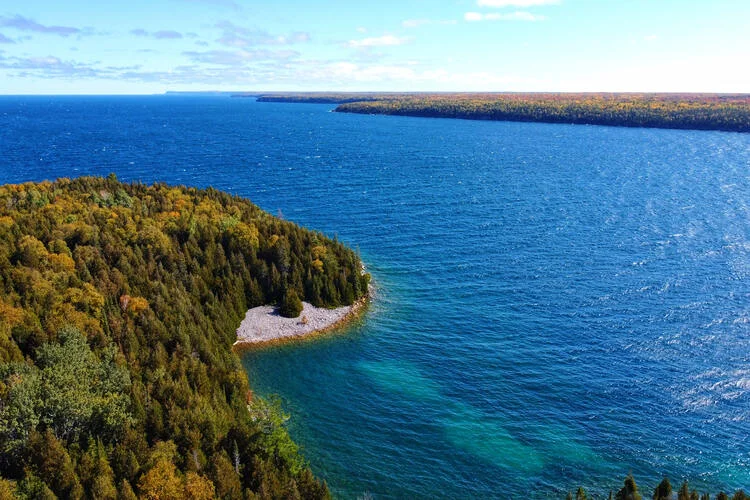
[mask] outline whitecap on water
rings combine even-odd
[[[734,401],[748,397],[750,393],[750,370],[746,369],[725,370],[720,368],[713,368],[691,378],[697,383],[680,395],[683,408],[690,411],[696,411],[708,407],[721,406],[721,402]],[[747,412],[739,412],[735,411],[722,411],[713,416],[720,419],[735,421],[747,419]]]

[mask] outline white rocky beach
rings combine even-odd
[[[256,307],[247,311],[246,315],[237,330],[237,340],[234,345],[250,345],[270,343],[292,339],[332,329],[342,323],[355,314],[365,301],[361,300],[352,305],[331,309],[316,307],[307,302],[303,302],[303,310],[298,318],[287,318],[280,315],[277,307],[269,305]]]

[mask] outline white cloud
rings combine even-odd
[[[486,72],[453,73],[443,68],[427,68],[408,62],[401,64],[356,64],[349,61],[329,61],[310,64],[305,68],[299,67],[294,71],[302,72],[299,76],[293,77],[289,75],[291,81],[304,75],[304,80],[315,85],[322,85],[322,88],[330,88],[332,80],[337,88],[350,90],[373,89],[396,91],[495,91],[507,89],[519,89],[538,88],[538,83],[515,75],[508,75]]]
[[[654,34],[649,35],[645,36],[644,35],[644,40],[649,41],[653,41],[658,39],[658,36]]]
[[[523,8],[537,6],[559,4],[561,0],[477,0],[477,5],[481,7],[492,7],[496,8],[511,7],[521,7]]]
[[[420,19],[410,19],[402,22],[402,27],[407,28],[416,28],[425,25],[439,24],[440,25],[453,25],[458,23],[454,20],[442,20]]]
[[[415,74],[413,70],[396,65],[382,65],[362,66],[348,62],[338,62],[329,65],[329,72],[336,78],[359,82],[371,82],[397,80],[413,80]]]
[[[523,11],[516,11],[516,12],[504,14],[498,13],[490,13],[484,14],[476,12],[467,12],[464,16],[464,20],[469,22],[488,21],[525,21],[529,22],[542,21],[547,20],[546,16],[538,15]]]
[[[402,45],[412,40],[409,38],[399,37],[392,35],[384,35],[379,37],[371,37],[358,40],[351,40],[346,43],[347,46],[354,48],[381,47],[382,46],[395,46]]]
[[[402,22],[402,26],[406,28],[413,28],[418,27],[425,24],[429,24],[430,22],[429,20],[425,19],[409,19],[411,20],[406,20]]]
[[[366,33],[367,31],[368,30],[364,27],[360,27],[362,26],[356,28],[356,31],[360,33]]]
[[[149,32],[141,28],[130,30],[130,34],[137,36],[144,37],[151,37],[157,39],[181,39],[184,37],[182,33],[172,30],[161,30],[154,32]]]
[[[310,34],[306,32],[293,32],[286,35],[274,35],[263,30],[251,29],[236,25],[230,21],[220,21],[215,26],[223,31],[222,36],[215,41],[226,46],[240,48],[252,47],[262,45],[291,45],[309,42],[311,38]]]
[[[258,61],[281,61],[290,59],[300,56],[298,52],[291,50],[279,50],[275,51],[260,49],[258,50],[238,50],[234,51],[226,50],[211,50],[202,52],[192,51],[183,52],[183,55],[189,58],[192,62],[218,65],[237,66]]]
[[[581,74],[573,73],[559,77],[548,87],[561,91],[592,92],[677,92],[746,93],[750,85],[750,66],[736,64],[736,54],[695,56],[687,54],[683,57],[671,59],[653,58],[649,60],[630,61],[625,63],[618,61],[591,69]]]

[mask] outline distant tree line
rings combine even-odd
[[[374,101],[379,97],[369,96],[346,97],[336,94],[324,94],[309,94],[281,95],[262,95],[255,99],[259,102],[301,103],[316,104],[336,104],[353,102]]]
[[[341,112],[487,120],[604,125],[615,126],[750,132],[750,95],[658,94],[506,94],[486,95],[456,94],[437,94],[433,95],[415,95],[371,101],[349,102],[336,107],[336,111]]]
[[[340,112],[484,120],[603,125],[615,126],[750,132],[750,94],[666,94],[644,93],[382,93],[301,93],[265,95],[259,96],[258,101],[310,103],[314,102],[339,104],[335,111]]]
[[[246,200],[211,189],[121,183],[114,176],[0,186],[0,498],[328,498],[327,486],[315,478],[287,433],[279,404],[254,397],[238,358],[231,350],[236,330],[247,309],[257,305],[286,302],[294,313],[300,298],[326,308],[350,304],[365,294],[368,280],[355,253],[337,241],[269,215]]]

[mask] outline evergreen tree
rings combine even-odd
[[[629,474],[625,480],[623,488],[619,490],[615,496],[616,500],[642,500],[642,497],[638,490],[638,488],[632,474]]]
[[[670,500],[672,493],[672,487],[669,479],[665,477],[654,490],[653,499],[656,500]]]
[[[295,318],[299,316],[303,309],[303,305],[296,292],[294,289],[287,289],[280,304],[279,312],[282,316],[290,318]]]
[[[677,495],[678,500],[690,500],[692,499],[692,495],[690,491],[689,490],[689,486],[687,481],[684,481],[681,486],[678,492],[678,497]],[[693,493],[697,498],[697,493],[693,492]]]

